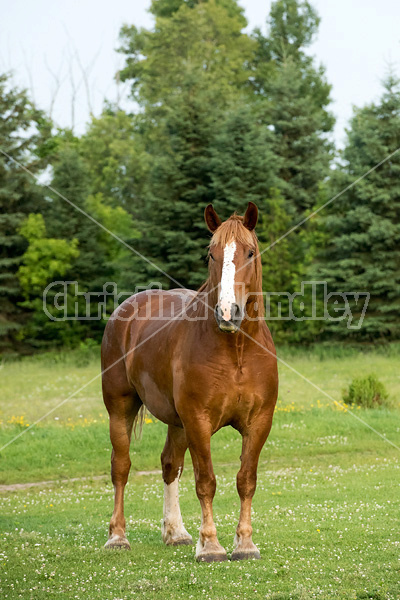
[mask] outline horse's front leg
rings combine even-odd
[[[201,426],[199,423],[193,424],[197,421],[194,416],[190,422],[189,431],[186,427],[186,436],[188,441],[194,469],[197,496],[200,502],[202,513],[202,519],[199,534],[199,539],[196,548],[196,560],[207,562],[227,560],[227,555],[225,550],[218,541],[216,529],[213,518],[213,509],[212,504],[216,489],[216,480],[212,465],[210,444],[211,434],[211,425],[202,423]]]
[[[251,510],[252,500],[256,489],[257,475],[257,470],[260,453],[269,433],[271,426],[272,416],[270,422],[263,427],[247,431],[243,435],[241,462],[241,467],[237,476],[237,488],[241,502],[240,516],[234,541],[235,547],[231,557],[232,560],[239,560],[251,558],[260,558],[260,553],[252,539]]]

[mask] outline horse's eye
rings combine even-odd
[[[210,258],[214,261],[215,259],[211,252],[209,254]]]
[[[253,257],[255,253],[254,250],[250,250],[248,256],[248,258],[252,258]]]

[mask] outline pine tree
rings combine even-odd
[[[392,157],[334,201],[324,210],[323,243],[318,249],[315,273],[318,278],[326,280],[331,291],[346,292],[367,292],[371,294],[366,316],[360,329],[347,329],[347,320],[326,325],[326,332],[334,333],[348,339],[366,340],[393,339],[400,337],[400,151]],[[343,156],[344,163],[337,171],[332,181],[332,194],[345,188],[400,147],[400,81],[391,73],[384,82],[384,92],[379,102],[354,111]],[[353,303],[352,308],[356,321],[360,315],[362,303]]]
[[[318,29],[319,16],[307,0],[277,0],[272,4],[268,22],[268,31],[266,37],[257,29],[253,36],[257,42],[257,51],[253,67],[252,83],[255,95],[264,113],[264,125],[273,132],[273,151],[278,160],[279,178],[276,187],[276,196],[282,204],[275,207],[276,217],[268,233],[274,246],[263,254],[265,272],[271,272],[272,261],[279,265],[279,276],[272,279],[279,287],[278,291],[291,293],[300,291],[301,282],[306,277],[313,236],[306,234],[310,224],[304,225],[282,241],[274,242],[300,221],[320,202],[325,190],[324,182],[329,175],[333,146],[328,137],[335,121],[328,111],[331,88],[325,77],[324,68],[316,66],[314,58],[306,53]],[[274,331],[289,339],[299,339],[299,325],[295,322],[275,322]],[[304,323],[300,322],[301,331],[305,333]],[[268,256],[271,252],[276,258]]]
[[[69,268],[56,278],[77,283],[79,292],[102,292],[104,282],[113,281],[113,268],[108,258],[107,250],[102,238],[103,231],[84,214],[66,201],[68,200],[83,211],[88,212],[87,200],[92,192],[88,169],[80,155],[80,140],[67,131],[60,131],[55,139],[55,148],[52,158],[53,173],[50,186],[59,193],[49,192],[43,213],[47,238],[64,240],[69,245],[75,244],[78,253],[70,262]],[[101,339],[103,325],[101,321],[69,320],[62,322],[49,321],[43,311],[37,310],[30,331],[32,336],[36,330],[47,343],[61,343],[73,345],[89,336]],[[74,302],[78,302],[80,314],[84,314],[84,298],[79,296],[76,298],[68,297],[68,304],[72,307]],[[32,294],[28,297],[31,305],[38,306],[37,298]],[[71,286],[67,289],[75,294],[75,290]],[[51,306],[51,293],[48,297],[48,302]],[[47,284],[51,283],[50,273]]]
[[[205,206],[214,200],[211,177],[211,147],[216,128],[216,114],[220,116],[220,111],[210,111],[210,102],[214,99],[204,90],[198,91],[189,104],[185,101],[176,102],[176,109],[164,119],[159,121],[160,128],[164,134],[160,142],[149,148],[153,163],[149,172],[145,189],[142,216],[142,226],[143,234],[139,244],[141,252],[148,257],[183,286],[196,287],[201,284],[206,275],[204,239],[205,230],[203,216]],[[144,276],[168,286],[177,287],[176,283],[171,281],[144,261],[142,265]]]
[[[50,125],[41,112],[36,109],[29,99],[26,92],[13,87],[10,78],[6,75],[0,75],[0,147],[2,151],[0,155],[0,297],[1,304],[0,313],[0,351],[5,352],[15,349],[24,350],[23,346],[19,340],[21,329],[29,317],[29,313],[20,306],[23,297],[17,274],[27,243],[19,231],[20,226],[29,213],[34,213],[42,210],[44,203],[43,192],[31,175],[23,169],[28,169],[34,175],[39,174],[45,165],[42,153],[49,135]]]
[[[273,151],[273,141],[271,132],[263,126],[255,108],[243,103],[239,103],[226,112],[220,125],[211,149],[212,161],[211,165],[213,189],[215,194],[215,207],[219,215],[223,218],[228,218],[232,212],[236,211],[241,215],[250,200],[258,206],[261,215],[267,216],[270,209],[269,201],[271,192],[278,182],[277,173],[279,162]]]
[[[138,31],[134,26],[122,29],[123,51],[127,56],[126,66],[121,73],[121,79],[131,81],[133,96],[142,107],[142,131],[150,167],[143,192],[143,207],[141,213],[143,235],[139,246],[142,253],[186,287],[199,286],[206,275],[205,263],[202,259],[205,255],[203,211],[206,205],[214,200],[211,166],[213,141],[224,119],[225,112],[246,86],[248,76],[245,66],[252,56],[254,44],[242,31],[246,23],[241,10],[229,11],[224,5],[236,6],[236,2],[181,2],[179,9],[168,12],[167,8],[177,3],[163,2],[163,17],[156,15],[162,4],[154,1],[153,10],[157,17],[154,31]],[[143,261],[143,280],[158,280],[164,284],[177,286]]]
[[[278,177],[280,160],[274,153],[274,144],[273,135],[269,129],[264,126],[255,106],[240,105],[230,111],[221,125],[212,150],[212,178],[215,195],[215,206],[219,215],[224,218],[228,218],[234,209],[241,215],[250,200],[259,207],[259,219],[257,231],[263,264],[263,290],[272,292],[284,290],[291,273],[293,259],[291,255],[292,239],[288,239],[276,247],[264,252],[278,237],[290,227],[290,219],[285,208],[284,199],[277,188],[279,181]]]
[[[334,123],[333,117],[327,110],[330,100],[331,86],[327,83],[323,68],[316,66],[313,58],[306,54],[306,50],[313,40],[319,26],[319,18],[315,11],[306,0],[276,0],[272,5],[268,23],[269,29],[266,37],[258,30],[255,35],[258,47],[254,70],[254,85],[256,94],[265,100],[266,122],[272,124],[275,142],[274,148],[277,155],[281,158],[280,175],[280,188],[287,201],[287,207],[294,220],[299,220],[307,209],[313,207],[320,184],[327,175],[331,159],[332,145],[326,135],[332,131]]]
[[[103,301],[102,293],[106,282],[116,282],[118,291],[134,292],[135,278],[130,278],[130,270],[135,258],[129,249],[103,229],[102,225],[125,241],[138,235],[133,224],[131,215],[121,206],[116,206],[113,198],[106,198],[102,192],[92,193],[96,179],[82,156],[82,141],[67,131],[54,136],[52,160],[53,165],[52,189],[43,204],[40,215],[30,214],[18,231],[29,243],[21,259],[21,265],[17,273],[24,295],[23,307],[31,311],[30,319],[20,335],[33,349],[55,344],[74,345],[88,337],[100,339],[105,323],[99,320],[71,320],[78,305],[80,318],[85,314],[86,308],[83,293],[99,293],[93,300],[91,312],[92,316],[98,315],[98,303]],[[55,294],[66,290],[67,321],[50,320],[49,313],[58,319],[64,313],[56,307],[54,302]],[[54,281],[77,282],[77,289],[72,283],[64,288],[48,286]],[[46,289],[46,311],[43,310],[44,293]],[[58,305],[63,304],[64,300],[58,298]],[[107,164],[107,155],[103,159]]]
[[[45,215],[46,226],[49,237],[62,238],[69,241],[76,238],[78,240],[79,256],[73,264],[72,271],[68,274],[89,290],[98,288],[111,272],[105,266],[105,252],[99,241],[100,231],[98,225],[89,219],[57,194],[52,194]],[[84,161],[80,155],[79,140],[74,139],[67,134],[66,138],[61,141],[57,152],[53,160],[53,175],[51,183],[53,188],[79,208],[86,211],[86,202],[92,190],[88,171]]]

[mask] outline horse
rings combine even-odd
[[[196,560],[206,562],[227,560],[227,552],[218,541],[212,506],[216,488],[210,445],[211,436],[224,426],[233,426],[242,436],[241,465],[237,475],[237,489],[241,504],[231,560],[260,558],[260,552],[252,540],[251,505],[256,486],[259,457],[270,431],[278,392],[278,377],[275,347],[263,313],[261,260],[255,228],[259,209],[250,201],[244,216],[234,214],[223,223],[211,204],[205,208],[205,221],[211,234],[208,258],[209,277],[198,291],[183,289],[142,291],[125,300],[111,316],[105,328],[102,346],[102,385],[104,401],[109,415],[112,448],[111,477],[114,488],[114,505],[106,548],[131,548],[125,534],[124,491],[131,465],[129,451],[133,427],[140,423],[145,409],[168,426],[166,441],[161,456],[164,496],[162,531],[163,542],[170,546],[192,544],[192,538],[184,526],[179,504],[179,480],[183,471],[185,452],[189,449],[193,464],[196,492],[201,507],[202,517],[196,549]]]

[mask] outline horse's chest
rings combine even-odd
[[[241,364],[228,363],[216,360],[205,364],[192,364],[190,368],[175,374],[175,382],[178,388],[184,390],[187,395],[196,396],[200,394],[206,398],[228,401],[233,403],[239,398],[251,398],[255,396],[263,396],[268,385],[268,378],[264,370],[253,365],[245,363]]]

